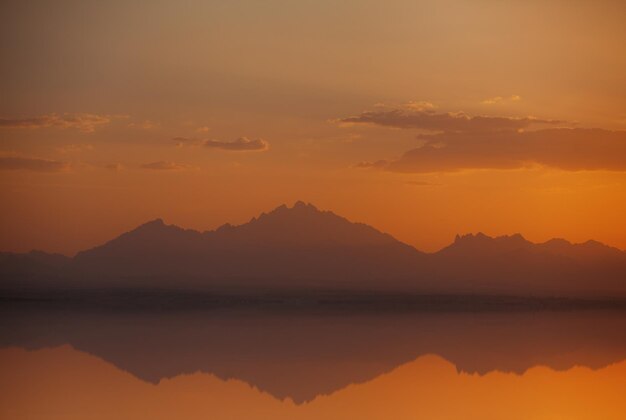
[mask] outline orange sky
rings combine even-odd
[[[225,222],[241,223],[280,204],[303,200],[356,221],[365,222],[423,250],[433,251],[451,242],[455,234],[481,231],[493,235],[519,233],[536,242],[559,236],[577,242],[593,238],[626,250],[626,55],[622,52],[626,37],[626,3],[619,1],[453,1],[423,2],[408,0],[311,1],[147,2],[134,1],[82,2],[65,0],[58,2],[4,2],[0,7],[1,96],[0,109],[0,251],[27,251],[34,248],[70,254],[97,244],[150,219],[161,217],[168,223],[196,229],[211,229]]]

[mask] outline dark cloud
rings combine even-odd
[[[245,137],[241,137],[233,141],[209,140],[204,140],[189,138],[178,137],[173,139],[177,146],[181,147],[186,146],[202,146],[208,148],[232,151],[239,151],[243,152],[248,151],[263,151],[268,150],[269,146],[268,142],[262,139],[249,139]]]
[[[245,137],[240,137],[234,141],[230,142],[214,140],[207,140],[203,142],[203,146],[209,148],[219,149],[231,151],[264,151],[269,148],[269,144],[265,141],[261,139],[249,139]]]
[[[445,172],[467,169],[513,169],[536,165],[540,165],[569,171],[594,170],[626,171],[626,131],[612,131],[600,129],[570,129],[560,128],[521,132],[513,131],[491,132],[445,133],[419,137],[426,141],[422,146],[408,151],[395,161],[369,166],[395,172],[418,173]]]
[[[531,117],[520,118],[487,116],[470,116],[464,113],[440,113],[427,109],[412,109],[400,109],[373,111],[364,112],[357,116],[340,119],[339,123],[350,124],[369,124],[404,129],[418,129],[441,132],[477,132],[510,131],[525,129],[533,125],[557,124],[561,121],[539,119]]]
[[[69,164],[65,162],[59,161],[35,158],[12,156],[0,156],[0,170],[24,170],[38,172],[60,172],[69,169]]]
[[[154,162],[148,163],[141,165],[141,168],[151,170],[155,170],[174,171],[188,169],[189,167],[188,165],[180,164],[172,162],[164,161],[158,161]]]
[[[362,162],[354,166],[362,168],[375,168],[398,172],[408,172],[421,173],[454,171],[466,169],[512,169],[539,165],[571,171],[584,170],[603,170],[626,171],[626,131],[613,131],[598,129],[566,128],[546,128],[546,125],[563,125],[561,121],[525,117],[521,118],[489,116],[470,116],[464,113],[437,113],[432,106],[405,106],[398,108],[365,112],[357,116],[341,119],[341,123],[372,124],[403,129],[417,129],[435,132],[434,134],[421,134],[416,137],[424,142],[421,146],[406,152],[398,159],[391,161]]]
[[[102,115],[83,113],[72,114],[68,113],[61,115],[53,113],[34,117],[26,118],[0,119],[0,127],[9,128],[47,128],[51,127],[64,129],[71,128],[77,129],[84,132],[92,132],[101,127],[110,123],[114,117],[107,115]]]

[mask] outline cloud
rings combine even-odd
[[[364,161],[357,163],[352,166],[355,168],[384,168],[390,163],[386,160],[380,160],[376,161]]]
[[[374,107],[378,109],[403,109],[415,111],[423,111],[434,110],[438,107],[436,105],[430,102],[426,101],[410,101],[401,104],[380,102],[374,104]]]
[[[189,165],[180,164],[172,162],[164,161],[159,161],[155,162],[148,163],[141,165],[141,168],[151,170],[175,171],[184,170],[189,168]]]
[[[69,169],[69,164],[66,162],[29,157],[11,156],[0,156],[0,170],[23,170],[37,172],[61,172]]]
[[[615,131],[599,129],[545,127],[565,124],[561,121],[530,117],[470,116],[464,113],[438,112],[425,106],[416,106],[414,110],[406,107],[363,112],[359,115],[342,119],[340,123],[363,124],[372,124],[403,129],[417,129],[434,132],[430,134],[420,134],[416,137],[423,142],[420,146],[404,153],[400,158],[388,161],[384,160],[357,163],[354,167],[382,169],[388,171],[414,173],[449,172],[470,169],[515,169],[539,165],[568,171],[595,170],[626,171],[626,131]],[[513,95],[505,100],[519,100],[519,96]],[[490,99],[494,102],[505,99],[498,97]]]
[[[145,121],[136,122],[132,122],[128,124],[128,127],[131,128],[145,130],[151,130],[159,127],[161,125],[157,122],[156,122],[149,120],[143,120]]]
[[[177,137],[173,138],[173,140],[177,147],[197,146],[201,145],[202,141],[203,140],[193,138]]]
[[[437,106],[429,102],[425,101],[409,101],[403,105],[403,108],[410,110],[417,111],[431,111],[437,108]]]
[[[512,95],[508,97],[506,97],[498,96],[490,98],[484,99],[486,100],[481,101],[481,104],[488,105],[500,104],[508,102],[516,102],[521,100],[521,97],[518,95]]]
[[[177,147],[194,146],[198,146],[202,144],[203,140],[192,138],[179,137],[175,137],[173,140]]]
[[[109,124],[114,117],[109,115],[102,115],[83,113],[66,113],[62,115],[54,113],[28,118],[0,119],[0,127],[7,128],[28,128],[32,129],[41,128],[55,128],[66,129],[70,128],[79,130],[88,133],[95,131],[96,129]]]
[[[398,159],[375,167],[394,172],[417,173],[448,172],[469,169],[516,169],[538,165],[569,171],[595,170],[626,171],[626,131],[612,131],[600,129],[559,128],[520,132],[514,131],[454,133],[445,133],[427,136],[419,136],[426,141],[422,146],[408,151]]]
[[[203,146],[209,148],[225,150],[232,151],[264,151],[269,148],[269,144],[265,141],[261,139],[249,139],[245,137],[242,137],[230,142],[214,140],[208,140],[204,141]]]
[[[470,116],[462,112],[454,113],[438,113],[431,110],[420,110],[395,109],[386,111],[367,111],[355,116],[344,118],[338,121],[343,124],[369,124],[402,129],[419,129],[440,132],[488,132],[510,130],[522,130],[534,125],[553,125],[561,123],[561,121],[540,119],[532,117],[521,117],[523,118],[488,116]]]
[[[173,140],[178,147],[189,146],[202,146],[207,148],[241,152],[252,151],[265,151],[269,149],[269,143],[262,139],[249,139],[245,137],[241,137],[233,141],[207,140],[203,140],[191,138],[178,137]]]

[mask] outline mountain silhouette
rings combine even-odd
[[[437,253],[444,255],[452,255],[468,257],[491,256],[503,255],[507,253],[525,251],[530,252],[540,252],[556,256],[560,256],[587,261],[597,261],[623,258],[625,253],[617,248],[610,247],[599,242],[591,240],[578,244],[573,244],[566,240],[556,238],[540,244],[535,244],[527,240],[519,233],[508,236],[501,236],[493,238],[480,232],[476,234],[457,235],[454,242]]]
[[[527,240],[520,234],[492,238],[482,233],[457,236],[452,244],[432,255],[430,262],[430,278],[435,280],[447,290],[459,293],[487,293],[521,295],[574,296],[623,296],[626,289],[626,252],[605,245],[595,241],[589,241],[582,244],[574,244],[562,239],[553,239],[544,243],[535,244]]]
[[[110,284],[123,277],[151,277],[145,281],[165,287],[189,287],[193,288],[241,286],[293,288],[306,287],[329,287],[347,288],[362,287],[367,284],[375,288],[378,282],[393,281],[399,284],[409,281],[423,255],[413,248],[366,225],[353,223],[330,212],[320,211],[311,205],[298,202],[291,208],[283,206],[239,226],[224,225],[216,230],[202,233],[166,225],[159,219],[145,224],[101,246],[80,253],[72,260],[71,269],[75,274],[106,279],[103,284]]]
[[[163,289],[219,291],[229,290],[248,291],[272,290],[289,291],[326,290],[451,294],[535,296],[626,297],[626,252],[592,241],[577,245],[558,238],[536,245],[518,234],[493,238],[481,233],[458,236],[452,244],[435,253],[425,254],[365,224],[354,223],[329,211],[320,211],[314,205],[298,202],[292,207],[282,206],[238,226],[226,224],[213,231],[199,232],[165,224],[160,218],[146,223],[100,246],[80,252],[72,258],[38,252],[0,255],[1,288],[5,290],[49,288],[92,288]]]

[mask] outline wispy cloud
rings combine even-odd
[[[195,138],[177,137],[176,136],[173,140],[176,146],[179,147],[196,146],[200,146],[203,142],[203,140]]]
[[[352,166],[355,168],[376,168],[381,169],[386,167],[389,165],[389,161],[385,160],[378,160],[376,161],[362,161],[357,163]]]
[[[363,165],[359,167],[371,167],[395,172],[416,173],[447,172],[469,169],[516,169],[538,165],[569,171],[595,170],[626,171],[626,131],[614,131],[599,129],[561,128],[519,132],[515,131],[447,133],[419,137],[426,142],[419,147],[409,150],[397,159],[386,162],[382,160],[370,165]]]
[[[108,125],[117,116],[82,113],[66,113],[61,115],[54,113],[28,118],[6,118],[0,119],[0,127],[7,128],[15,128],[32,129],[45,128],[76,129],[88,133],[92,132],[101,127]]]
[[[128,124],[128,127],[136,129],[147,130],[152,130],[157,128],[161,125],[160,124],[151,120],[145,120],[137,122],[132,122]]]
[[[240,152],[259,152],[269,150],[269,143],[262,139],[249,139],[245,137],[241,137],[233,141],[208,140],[180,137],[174,138],[174,140],[177,146],[181,147],[186,146],[201,146],[206,148]]]
[[[67,162],[30,157],[16,156],[0,156],[0,170],[21,170],[37,172],[61,172],[69,169],[69,165]]]
[[[155,161],[157,162],[152,162],[141,165],[141,168],[149,170],[166,171],[178,171],[182,170],[189,169],[189,165],[181,164],[173,162],[165,161]]]
[[[367,124],[404,129],[418,129],[439,132],[487,132],[511,130],[520,130],[528,128],[533,125],[552,125],[563,124],[559,120],[548,120],[531,117],[472,116],[462,112],[437,112],[431,109],[418,109],[400,108],[388,110],[367,111],[355,116],[339,119],[339,124]]]
[[[491,105],[502,104],[512,102],[517,102],[521,100],[521,97],[518,95],[512,95],[507,97],[497,96],[485,99],[481,102],[481,104],[486,105]]]

